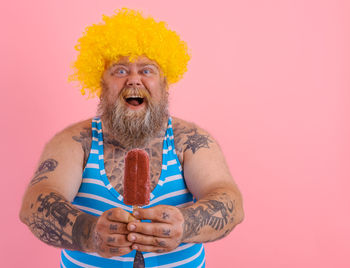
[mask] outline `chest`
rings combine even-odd
[[[128,151],[123,148],[122,147],[106,143],[104,150],[104,158],[105,168],[106,174],[112,187],[116,189],[116,191],[123,195],[123,186],[125,162],[125,157]],[[161,141],[157,141],[147,148],[142,148],[149,154],[150,173],[151,187],[151,191],[154,189],[158,182],[161,174],[162,166],[162,161],[163,145]]]

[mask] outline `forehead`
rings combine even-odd
[[[111,66],[120,64],[123,65],[133,65],[140,66],[149,65],[153,65],[159,69],[160,71],[160,68],[158,64],[154,61],[145,56],[140,56],[135,59],[131,61],[130,62],[130,58],[126,56],[123,56],[119,58],[118,61],[114,62],[110,65],[113,65]]]

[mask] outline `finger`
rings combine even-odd
[[[139,244],[166,248],[171,247],[172,243],[173,244],[171,239],[166,238],[162,238],[151,236],[144,235],[137,233],[130,233],[127,237],[128,241]]]
[[[169,249],[163,248],[147,245],[138,244],[134,244],[132,247],[132,249],[141,251],[146,252],[147,252],[164,253],[170,251]]]
[[[120,208],[113,208],[105,212],[108,220],[113,221],[127,223],[136,219],[128,212]]]
[[[129,247],[116,247],[106,246],[105,251],[106,249],[106,254],[107,254],[111,257],[115,256],[119,256],[127,254],[132,251],[132,249],[129,245]]]
[[[130,232],[127,229],[127,224],[123,223],[114,222],[110,221],[109,220],[107,224],[108,232],[111,234],[127,234]]]
[[[163,237],[165,238],[170,237],[174,235],[180,235],[172,227],[170,224],[164,223],[159,223],[139,222],[132,222],[127,225],[127,230],[133,232],[141,233],[146,235],[150,235],[159,237]]]
[[[134,210],[133,215],[138,219],[146,219],[158,222],[162,222],[169,223],[176,221],[183,220],[182,214],[179,211],[176,207],[164,205],[159,205],[151,208],[143,209],[139,208]]]
[[[128,241],[126,235],[108,235],[106,239],[106,244],[111,247],[130,247],[132,244],[132,242]]]

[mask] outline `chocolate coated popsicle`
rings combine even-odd
[[[124,182],[124,192],[123,196],[125,204],[134,206],[133,208],[149,204],[150,200],[150,177],[149,158],[147,152],[143,150],[139,149],[135,149],[128,152],[125,159]],[[133,268],[145,268],[144,257],[140,251],[136,251]]]
[[[124,203],[128,205],[139,206],[143,206],[149,204],[150,200],[150,177],[149,158],[147,152],[143,150],[139,149],[133,149],[127,153],[125,160],[124,181],[124,193],[123,195],[124,199]]]

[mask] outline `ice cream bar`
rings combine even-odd
[[[124,199],[124,203],[128,205],[139,206],[143,206],[149,204],[150,198],[150,177],[149,158],[147,152],[143,150],[139,149],[133,149],[127,153],[125,159],[124,182],[124,193],[123,195]]]

